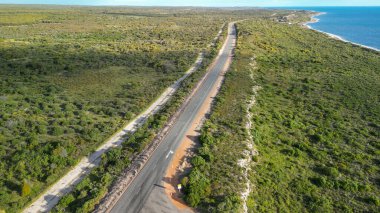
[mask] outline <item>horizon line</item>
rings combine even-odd
[[[0,3],[0,7],[2,5],[36,5],[49,6],[47,5],[54,6],[87,6],[100,7],[104,6],[109,7],[116,7],[120,6],[129,7],[183,7],[204,8],[279,8],[300,7],[380,7],[380,5],[324,5],[312,6],[314,5],[309,6],[305,5],[287,6],[213,6],[191,5],[170,5],[172,6],[166,5],[130,5],[124,4],[126,5],[120,4],[121,5],[113,4],[61,4],[48,4],[40,3],[36,4],[30,3],[32,4],[12,3]]]

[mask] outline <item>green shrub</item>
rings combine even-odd
[[[187,190],[188,193],[186,197],[187,202],[193,207],[194,207],[198,206],[201,200],[202,199],[206,198],[211,193],[210,182],[207,177],[198,170],[194,169],[195,170],[192,170],[189,176],[189,182]]]
[[[26,197],[26,196],[30,195],[31,191],[31,186],[29,182],[25,180],[24,179],[21,189],[21,195],[22,197]]]
[[[197,156],[195,157],[191,160],[191,164],[195,167],[204,167],[206,165],[206,161],[200,156]]]
[[[190,179],[186,176],[187,177],[182,178],[181,183],[181,185],[185,188],[187,188],[189,180]]]

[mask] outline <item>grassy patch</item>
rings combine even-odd
[[[0,17],[0,25],[11,25],[30,24],[35,23],[44,19],[47,18],[47,15],[43,14],[1,14]]]

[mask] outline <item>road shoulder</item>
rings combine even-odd
[[[208,95],[206,101],[202,104],[201,108],[197,114],[191,125],[191,127],[186,133],[186,137],[182,141],[180,147],[175,151],[173,159],[170,163],[163,180],[165,189],[165,193],[166,195],[179,212],[194,212],[194,210],[185,203],[183,199],[184,195],[177,187],[180,183],[182,178],[187,175],[191,167],[190,161],[194,153],[198,143],[198,138],[200,135],[200,129],[205,119],[212,109],[212,105],[216,95],[217,95],[221,86],[223,82],[225,73],[227,72],[232,62],[232,57],[229,57],[228,61],[223,68],[222,73],[218,77],[217,81],[214,85],[211,91]],[[214,63],[210,66],[209,70],[213,68],[215,65]],[[224,51],[225,45],[220,51],[220,53]],[[218,57],[214,60],[217,61]]]

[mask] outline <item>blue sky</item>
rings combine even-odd
[[[152,6],[221,6],[380,6],[380,0],[0,0],[0,3],[27,4],[59,4],[82,5],[119,5]]]

